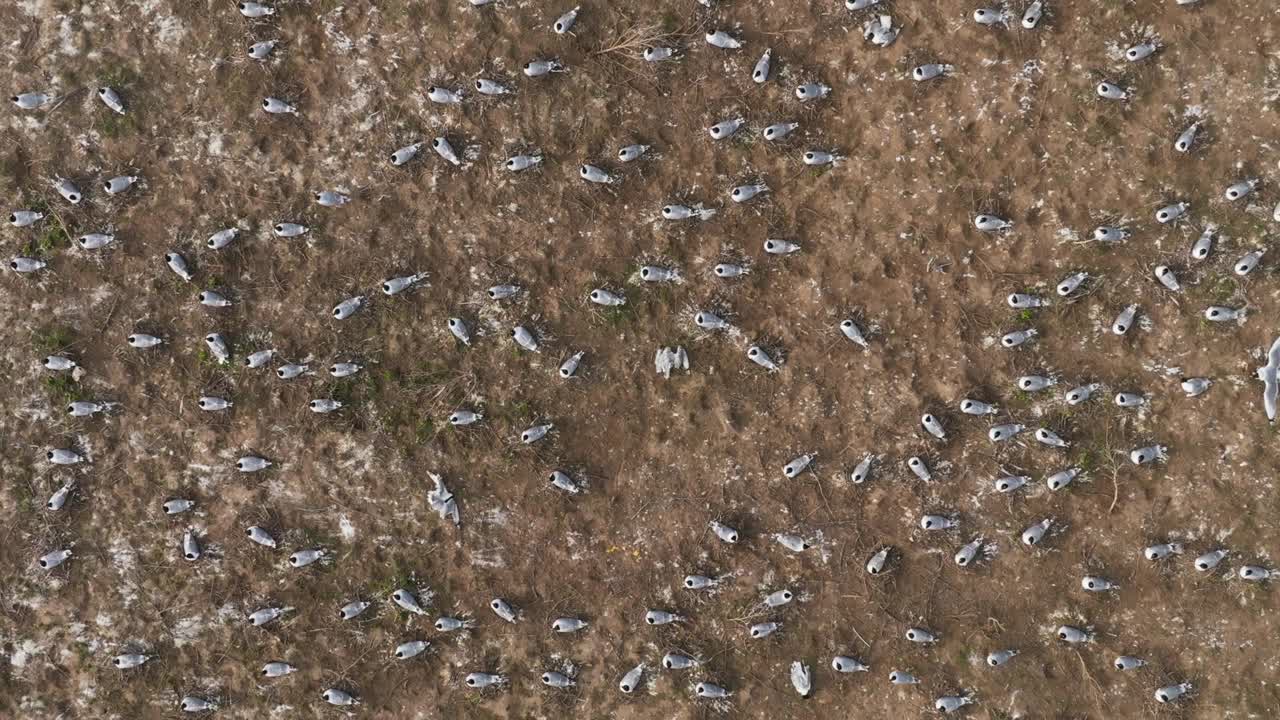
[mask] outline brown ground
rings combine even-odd
[[[1229,272],[1236,257],[1276,237],[1280,11],[1268,0],[1054,2],[1041,30],[989,29],[969,21],[974,2],[900,3],[892,14],[906,29],[891,49],[873,49],[839,2],[728,3],[711,13],[687,0],[638,9],[587,0],[573,38],[548,30],[568,4],[431,2],[282,2],[270,21],[245,21],[230,2],[20,0],[4,7],[3,88],[70,94],[54,111],[3,114],[3,209],[44,206],[54,211],[39,227],[1,230],[6,254],[44,254],[52,268],[36,277],[3,274],[3,541],[0,545],[0,716],[28,718],[172,718],[184,692],[222,698],[221,718],[334,717],[318,693],[334,684],[360,693],[362,717],[909,717],[929,712],[936,695],[971,689],[974,718],[1277,717],[1276,593],[1234,577],[1241,562],[1274,563],[1277,458],[1252,371],[1276,334],[1276,259],[1242,280]],[[368,370],[345,382],[321,373],[292,382],[207,361],[200,336],[216,328],[244,353],[274,346],[289,360],[359,359]],[[968,393],[999,404],[1012,420],[1053,427],[1075,444],[1069,451],[986,441],[986,421],[960,415],[956,403]],[[1049,295],[1058,279],[1081,268],[1098,277],[1085,297],[1018,318],[1002,296],[1023,288]],[[424,99],[426,84],[468,85],[482,70],[519,88],[515,97],[441,108]],[[656,69],[637,61],[638,47],[600,53],[632,30],[678,34],[686,56]],[[615,688],[625,670],[676,647],[708,659],[700,671],[650,673],[635,697]],[[1058,391],[1090,380],[1151,395],[1150,409],[1126,412],[1102,398],[1068,409]],[[785,586],[800,594],[772,639],[746,638],[760,596]],[[393,149],[445,132],[467,161],[454,169],[429,151],[400,170],[385,162]],[[427,469],[440,470],[461,500],[462,530],[445,525],[426,507]],[[409,579],[436,592],[430,618],[406,616],[387,602],[388,591]],[[704,225],[663,223],[657,208],[679,197],[721,208]],[[1000,546],[992,563],[962,572],[949,557],[978,532]],[[692,370],[663,381],[651,368],[654,349],[678,342],[690,350]],[[60,407],[71,397],[123,402],[119,416],[75,422]],[[391,300],[376,292],[383,277],[426,269],[431,285]],[[559,466],[591,477],[589,493],[570,498],[546,486],[544,473]],[[1082,242],[1095,223],[1129,220],[1134,237],[1117,248]],[[717,307],[742,330],[731,336],[695,333],[692,310]],[[1185,252],[1208,220],[1224,232],[1210,261],[1189,267]],[[645,287],[630,277],[641,262],[679,266],[683,284]],[[843,340],[835,326],[850,313],[879,328],[867,353]],[[1018,545],[1019,532],[1046,515],[1066,528],[1033,553]],[[52,350],[71,352],[88,371],[78,384],[37,366]],[[785,668],[796,658],[814,666],[816,695],[806,704],[789,687]],[[706,47],[701,32],[742,23],[747,49],[731,53]],[[1153,688],[1189,678],[1197,695],[1179,710],[1155,705]],[[68,247],[67,238],[112,226],[118,246],[94,255]],[[989,489],[1000,468],[1034,475],[1035,489],[1007,498]],[[786,355],[783,372],[768,376],[744,357],[756,339]],[[1093,480],[1050,495],[1042,477],[1076,461]],[[1201,143],[1188,157],[1172,152],[1172,140],[1197,112],[1207,120]],[[767,538],[784,529],[820,539],[822,549],[794,557]],[[508,673],[508,691],[479,694],[461,685],[473,669]],[[511,176],[499,164],[521,146],[545,152],[542,169]],[[760,175],[774,191],[746,207],[727,202],[730,187]],[[146,176],[146,189],[112,199],[93,187],[122,172]],[[1126,451],[1157,441],[1172,448],[1167,466],[1134,468]],[[244,613],[271,603],[299,609],[267,630],[246,627]],[[1053,393],[1019,394],[1012,379],[1034,370],[1063,376]],[[563,58],[570,73],[529,81],[518,67],[535,56]],[[1152,33],[1166,45],[1154,59],[1129,67],[1117,53]],[[132,112],[117,120],[89,93],[101,81],[116,85]],[[331,565],[289,570],[287,552],[321,545],[335,554]],[[1171,198],[1192,202],[1191,222],[1161,228],[1151,214]],[[1199,312],[1212,303],[1250,307],[1245,324],[1206,324]],[[955,77],[919,86],[906,77],[915,63],[953,62]],[[892,574],[871,580],[861,565],[883,543],[899,549]],[[1075,648],[1051,637],[1060,622],[1094,625],[1098,641]],[[751,131],[717,145],[702,128],[741,112]],[[569,694],[540,687],[537,675],[571,663],[580,685]],[[805,148],[836,148],[851,159],[826,172],[800,164]],[[705,677],[736,691],[728,705],[697,702],[689,687]],[[543,333],[542,354],[516,352],[506,333],[519,322]],[[1011,216],[1016,231],[992,237],[971,228],[977,210]],[[1234,554],[1209,578],[1192,570],[1191,557],[1221,544]],[[734,575],[714,596],[680,588],[688,572]],[[795,118],[803,129],[780,147],[758,141],[764,124]],[[70,470],[47,465],[45,449],[78,446],[93,462]],[[920,513],[958,512],[961,532],[923,535]],[[801,108],[790,90],[810,78],[833,86],[830,99]],[[1148,564],[1140,549],[1168,538],[1187,543],[1183,558]],[[373,305],[342,324],[327,317],[333,304],[360,291]],[[241,477],[231,465],[248,449],[278,461],[268,473]],[[1135,89],[1125,105],[1097,101],[1091,86],[1104,77]],[[440,636],[430,623],[443,612],[474,617],[471,634]],[[575,176],[583,160],[621,174],[618,186],[589,186]],[[71,208],[49,189],[54,175],[75,178],[89,198]],[[1225,204],[1222,189],[1248,175],[1265,179],[1249,202]],[[338,211],[311,204],[310,191],[344,187],[357,201]],[[709,268],[722,259],[746,260],[754,271],[738,283],[716,280]],[[867,451],[884,455],[870,484],[851,486],[847,473]],[[197,268],[190,286],[165,269],[159,256],[178,248]],[[626,308],[602,313],[585,298],[598,285],[627,294]],[[1123,339],[1106,329],[1129,302],[1141,304],[1141,325]],[[301,118],[267,116],[256,107],[266,93],[297,101]],[[534,420],[554,420],[558,432],[533,448],[512,442]],[[871,663],[871,675],[836,676],[827,665],[837,651]],[[1016,352],[991,344],[1003,332],[1030,325],[1042,336]],[[362,622],[339,624],[336,608],[357,596],[378,602]],[[749,71],[765,45],[774,47],[775,80],[756,88]],[[1174,297],[1150,278],[1154,264],[1172,264],[1188,289]],[[169,348],[140,353],[123,342],[137,328],[170,338]],[[283,537],[277,552],[249,544],[242,529],[256,521]],[[430,656],[396,663],[391,648],[415,637],[433,640]],[[267,65],[243,57],[250,41],[280,37],[285,44]],[[529,288],[519,301],[493,305],[482,290],[507,280]],[[1123,584],[1116,595],[1085,595],[1078,581],[1091,571]],[[720,545],[705,528],[716,517],[745,531],[740,547]],[[211,253],[203,239],[231,222],[245,230],[232,248]],[[237,402],[231,415],[202,414],[193,403],[206,390]],[[71,542],[77,557],[49,575],[33,558]],[[523,622],[509,627],[485,607],[498,594],[523,609]],[[199,529],[207,555],[185,563],[178,544],[188,524]],[[48,495],[72,477],[80,489],[60,514],[42,510]],[[765,236],[796,239],[804,251],[783,260],[760,251]],[[805,450],[820,453],[813,471],[788,482],[781,466]],[[238,305],[211,312],[193,300],[203,287],[224,289]],[[690,616],[673,630],[643,626],[648,606]],[[446,332],[446,317],[462,315],[479,335],[468,350]],[[455,431],[443,419],[459,406],[483,410],[484,424]],[[593,623],[580,635],[553,636],[549,621],[573,613]],[[123,675],[109,658],[135,648],[158,659]],[[311,225],[307,239],[276,240],[268,228],[283,219]],[[623,167],[613,157],[633,139],[656,147],[643,161]],[[916,421],[927,409],[947,422],[948,442],[926,437]],[[1207,396],[1183,398],[1178,373],[1213,377]],[[268,660],[290,660],[299,674],[262,683],[257,670]],[[914,623],[942,634],[939,646],[914,647],[901,636]],[[315,396],[346,399],[341,414],[313,417],[304,404]],[[196,513],[168,519],[159,505],[175,495],[197,499]],[[917,453],[934,465],[934,483],[916,482],[902,462]],[[586,349],[580,379],[555,378],[558,362]],[[1109,668],[1118,653],[1147,657],[1149,666],[1123,675]],[[1004,646],[1023,654],[994,672],[980,658]],[[890,669],[914,671],[922,686],[890,686]]]

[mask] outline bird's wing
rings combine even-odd
[[[1278,385],[1275,370],[1276,369],[1272,368],[1265,375],[1264,380],[1265,384],[1263,398],[1265,411],[1269,420],[1274,422],[1276,415],[1277,395],[1280,390],[1280,385]]]
[[[1280,336],[1273,343],[1268,351],[1268,366],[1273,368],[1280,367]]]

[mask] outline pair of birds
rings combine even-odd
[[[37,110],[45,107],[60,99],[56,96],[46,92],[24,92],[11,96],[11,102],[21,110]],[[107,86],[97,87],[96,94],[100,101],[116,114],[123,115],[127,113],[123,100],[114,88]]]

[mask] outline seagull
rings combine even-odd
[[[433,472],[428,472],[428,476],[434,483],[434,489],[428,492],[429,506],[443,519],[451,519],[456,526],[460,524],[460,516],[455,497],[444,484],[441,476]]]
[[[1277,383],[1277,372],[1280,367],[1280,336],[1273,343],[1267,353],[1267,365],[1257,368],[1257,376],[1264,384],[1263,403],[1269,422],[1274,424],[1276,416],[1277,395],[1280,388]]]

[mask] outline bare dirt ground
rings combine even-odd
[[[1241,563],[1275,566],[1278,460],[1253,371],[1277,333],[1277,257],[1242,279],[1231,273],[1236,258],[1277,238],[1270,212],[1280,198],[1280,10],[1270,1],[1053,1],[1039,30],[976,25],[971,2],[900,2],[886,9],[904,29],[887,50],[863,41],[861,15],[833,1],[585,3],[573,35],[555,36],[549,25],[571,4],[285,1],[265,20],[245,20],[232,2],[18,0],[3,6],[3,87],[66,96],[54,109],[2,114],[3,209],[45,208],[42,224],[0,230],[6,254],[44,257],[45,272],[4,275],[0,581],[0,716],[15,718],[166,718],[189,692],[219,701],[218,718],[333,718],[319,693],[336,685],[361,697],[355,716],[383,718],[913,717],[931,713],[936,696],[968,690],[978,702],[962,712],[980,718],[1278,717],[1275,588],[1235,577]],[[999,421],[1051,427],[1073,443],[1068,450],[986,440],[989,422],[957,411],[965,395],[1000,405]],[[268,347],[319,372],[285,383],[270,372],[212,363],[200,338],[223,332],[237,356]],[[1003,302],[1013,290],[1051,296],[1059,279],[1081,269],[1095,276],[1077,300],[1019,313]],[[482,73],[516,87],[514,96],[433,106],[426,85],[467,86]],[[392,149],[445,134],[464,160],[453,168],[429,150],[401,169],[386,162]],[[440,471],[461,502],[459,530],[427,508],[428,470]],[[693,368],[666,381],[653,372],[653,351],[677,343],[687,347]],[[657,210],[676,199],[720,209],[707,223],[666,223]],[[398,611],[387,595],[404,584],[435,592],[426,618]],[[950,557],[978,533],[999,547],[991,562],[963,570]],[[74,399],[120,401],[121,412],[103,419],[68,418],[63,405]],[[427,271],[430,283],[392,299],[377,292],[384,277]],[[639,61],[640,43],[657,36],[685,52],[657,67]],[[545,483],[554,467],[590,479],[586,494],[568,497]],[[1191,263],[1186,250],[1210,221],[1222,233],[1209,260]],[[695,309],[719,309],[738,330],[703,334],[690,320]],[[786,678],[793,659],[813,666],[814,697],[802,701]],[[634,273],[645,262],[680,268],[679,284],[640,284]],[[504,672],[511,686],[481,694],[462,685],[468,671]],[[271,604],[298,608],[274,627],[249,628],[246,613]],[[749,205],[729,203],[729,188],[759,176],[772,191]],[[781,372],[769,375],[745,358],[752,341],[786,357]],[[1133,467],[1127,451],[1157,442],[1170,447],[1168,464]],[[570,72],[531,80],[519,68],[534,57],[559,57]],[[86,371],[77,381],[39,366],[55,350],[74,356]],[[1189,702],[1157,706],[1154,688],[1187,679],[1196,687]],[[694,671],[656,671],[659,657],[676,648],[706,661]],[[1133,236],[1115,247],[1089,242],[1094,225],[1127,223]],[[959,531],[926,534],[917,524],[926,511],[958,514]],[[850,315],[876,330],[865,353],[836,329]],[[892,573],[871,579],[862,566],[881,545],[896,547]],[[1045,516],[1061,529],[1031,552],[1017,536]],[[933,60],[955,65],[951,78],[915,84],[909,69]],[[1190,559],[1217,546],[1232,550],[1219,573],[1196,573]],[[1062,377],[1050,392],[1021,394],[1013,381],[1028,372]],[[507,333],[522,322],[542,335],[541,353],[517,351]],[[1071,647],[1052,636],[1059,623],[1094,627],[1095,641]],[[110,227],[118,239],[108,250],[83,252],[70,239]],[[1088,479],[1051,494],[1042,478],[1075,463]],[[725,52],[702,42],[708,27],[734,30],[747,47]],[[817,549],[791,555],[768,537],[785,530],[817,540]],[[501,163],[523,148],[544,153],[540,168],[513,175]],[[1014,231],[993,236],[973,229],[977,211],[1012,218]],[[1209,304],[1249,307],[1244,324],[1202,321]],[[1153,211],[1173,199],[1191,202],[1187,221],[1158,226]],[[287,554],[310,546],[330,550],[330,561],[294,571]],[[1061,391],[1091,381],[1107,386],[1097,399],[1069,408]],[[1003,472],[1033,476],[1029,490],[1004,497],[990,485]],[[705,678],[735,691],[727,702],[697,701],[690,687]],[[610,187],[585,184],[576,169],[589,160],[622,178]],[[833,169],[806,168],[800,154],[818,147],[848,156]],[[99,183],[122,173],[144,176],[145,186],[112,198]],[[682,589],[687,574],[732,575],[715,594]],[[1183,556],[1151,564],[1141,549],[1171,539],[1187,545]],[[1174,152],[1173,138],[1196,117],[1205,125],[1193,153]],[[715,143],[704,128],[741,113],[748,130]],[[118,89],[130,112],[115,117],[92,94],[104,82]],[[329,317],[336,302],[359,292],[371,305],[345,322]],[[805,80],[831,85],[829,98],[801,106],[791,92]],[[87,194],[74,208],[50,189],[54,176],[73,178]],[[75,447],[92,461],[68,468],[44,462],[49,448]],[[1102,102],[1092,90],[1102,78],[1133,89],[1128,103]],[[1122,49],[1152,37],[1164,47],[1146,62],[1127,64]],[[1253,197],[1228,204],[1222,190],[1246,176],[1263,179]],[[828,663],[839,652],[870,663],[869,674],[836,675]],[[1136,302],[1140,324],[1123,338],[1108,332],[1113,317]],[[237,474],[234,459],[252,451],[277,463],[261,474]],[[183,251],[196,273],[187,284],[163,266],[167,251]],[[852,485],[848,473],[867,452],[882,456],[869,483]],[[639,661],[650,668],[638,693],[620,694],[617,680]],[[801,128],[782,144],[759,139],[765,124],[796,120]],[[756,608],[764,593],[787,587],[799,598],[775,613]],[[624,308],[604,311],[586,300],[596,286],[626,295]],[[433,647],[411,662],[391,659],[395,644],[420,637]],[[774,78],[757,87],[750,71],[764,47],[773,47]],[[442,613],[474,618],[472,630],[444,635],[431,626]],[[320,208],[309,193],[328,187],[351,193],[347,208]],[[1187,399],[1177,385],[1180,374],[1212,377],[1207,395]],[[524,615],[511,626],[486,609],[491,597],[507,597]],[[1151,277],[1153,265],[1172,265],[1186,289],[1173,295]],[[1022,326],[1040,331],[1033,343],[1007,351],[995,339]],[[535,421],[554,421],[556,432],[533,447],[515,441]],[[1105,574],[1123,587],[1101,595],[1080,590],[1084,573]],[[376,603],[359,621],[339,622],[336,608],[359,597]],[[795,240],[803,250],[783,259],[761,251],[766,236]],[[245,539],[248,524],[269,527],[282,541],[274,552]],[[706,529],[711,518],[739,527],[743,542],[725,546]],[[810,471],[787,481],[781,466],[804,451],[819,454]],[[1148,407],[1126,411],[1109,401],[1117,389],[1149,394]],[[121,673],[110,658],[131,650],[155,656],[143,668]],[[444,419],[461,406],[484,412],[480,425],[452,429]],[[516,300],[494,304],[483,291],[505,281],[527,288]],[[243,231],[233,246],[213,252],[204,239],[230,224]],[[142,352],[124,344],[138,330],[166,337],[166,347]],[[556,636],[549,623],[568,614],[589,620],[586,632]],[[206,554],[187,563],[179,544],[188,526],[197,530]],[[587,351],[578,378],[562,382],[555,368],[574,351]],[[45,500],[70,479],[79,484],[63,511],[45,511]],[[208,310],[194,300],[200,289],[220,289],[237,304]],[[341,381],[322,371],[334,360],[358,360],[366,370]],[[679,611],[688,622],[647,628],[646,608]],[[745,278],[723,282],[710,269],[725,260],[751,265]],[[72,544],[74,559],[50,573],[35,558]],[[311,226],[304,238],[276,239],[270,226],[286,219]],[[476,338],[465,348],[445,328],[448,316],[464,317]],[[902,636],[911,624],[936,630],[940,643],[916,647]],[[262,113],[267,94],[296,102],[298,117]],[[945,442],[923,433],[920,413],[938,414],[950,432]],[[265,681],[259,668],[272,659],[297,665],[296,675]],[[547,668],[577,676],[570,692],[539,685]],[[636,141],[654,146],[640,162],[618,163],[617,148]],[[746,627],[768,618],[785,624],[772,638],[752,642]],[[252,41],[283,41],[267,63],[244,57]],[[932,464],[934,482],[920,483],[903,464],[913,454]],[[985,667],[984,654],[1008,646],[1022,652],[1005,668]],[[192,513],[167,518],[160,503],[178,496],[198,501]],[[338,414],[312,415],[306,402],[330,396],[347,404]],[[233,399],[229,414],[200,412],[202,393]],[[1110,666],[1120,653],[1145,657],[1147,666],[1123,674]],[[920,686],[890,685],[892,669],[917,674]]]

